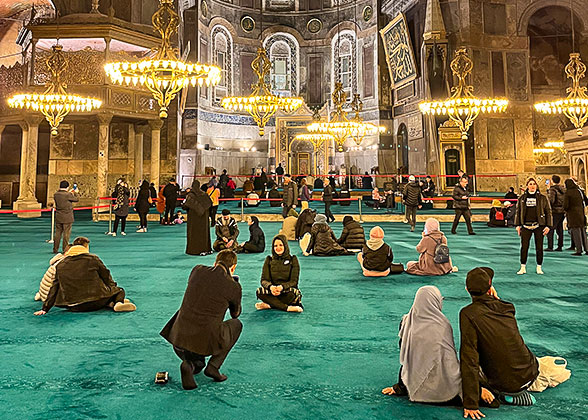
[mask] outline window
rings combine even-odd
[[[357,67],[355,33],[348,31],[343,31],[340,36],[335,36],[332,42],[332,57],[334,64],[334,69],[332,87],[334,89],[335,82],[339,81],[343,84],[343,89],[347,94],[347,100],[352,101],[353,93],[357,91]]]
[[[271,63],[271,68],[269,82],[273,94],[280,96],[297,96],[299,89],[298,79],[299,59],[299,46],[297,41],[293,36],[283,33],[276,33],[267,38],[264,45]]]
[[[217,25],[211,30],[212,50],[212,58],[214,62],[221,70],[221,79],[217,86],[214,87],[212,91],[213,93],[212,97],[214,105],[220,105],[221,100],[226,96],[232,95],[232,60],[231,60],[233,49],[232,38],[229,32],[223,26]]]

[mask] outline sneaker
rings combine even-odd
[[[537,265],[536,272],[538,275],[542,275],[545,273],[542,270],[542,269],[541,265]]]
[[[136,306],[132,303],[130,301],[128,302],[118,302],[114,305],[113,310],[116,312],[132,312],[136,310]]]
[[[522,275],[526,274],[526,265],[521,265],[521,267],[519,271],[517,273],[518,275]]]
[[[111,236],[116,237],[117,236],[116,232],[114,232],[110,233]]]
[[[412,232],[414,232],[415,228],[413,225],[410,230]]]
[[[121,232],[121,235],[126,236],[126,233],[125,232]]]
[[[145,229],[141,228],[136,231],[137,233],[141,233],[145,231],[143,230]]]

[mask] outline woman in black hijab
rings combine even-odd
[[[187,240],[186,253],[190,255],[206,255],[212,253],[209,220],[209,210],[212,205],[212,202],[209,196],[201,190],[199,180],[194,180],[190,191],[187,195],[183,207],[188,212],[187,231]]]
[[[265,251],[265,238],[264,233],[260,227],[258,218],[255,216],[251,216],[248,223],[249,225],[250,239],[239,246],[237,250],[238,253],[261,253]]]
[[[149,183],[144,179],[139,190],[135,205],[135,211],[139,214],[140,223],[139,230],[136,232],[142,233],[147,232],[147,215],[151,206],[152,201]]]

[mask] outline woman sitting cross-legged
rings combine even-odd
[[[350,255],[353,253],[348,251],[337,243],[337,239],[334,234],[331,228],[327,223],[326,215],[320,214],[315,215],[315,221],[309,234],[308,233],[300,240],[300,244],[304,257],[312,254],[316,256],[325,256]]]
[[[404,271],[402,264],[393,264],[393,252],[389,245],[384,242],[384,232],[381,227],[376,226],[370,230],[370,239],[367,241],[362,250],[357,256],[357,258],[362,268],[364,277],[384,277],[390,274],[398,274]]]
[[[348,250],[362,250],[366,242],[365,237],[364,229],[358,222],[354,220],[352,216],[346,215],[343,220],[343,229],[341,235],[337,241],[343,247]]]
[[[289,312],[303,312],[303,308],[301,302],[301,294],[298,288],[300,266],[297,257],[290,254],[288,242],[284,235],[278,235],[273,239],[272,246],[272,255],[266,257],[262,271],[261,282],[261,287],[256,290],[257,298],[262,301],[255,305],[257,310],[272,309],[277,309]]]
[[[240,245],[237,249],[237,253],[261,253],[265,251],[265,237],[263,232],[259,225],[259,219],[255,216],[251,216],[248,222],[250,235],[250,239]]]
[[[316,211],[309,208],[307,201],[301,201],[301,212],[297,219],[295,227],[295,234],[296,240],[301,239],[306,233],[310,233],[316,215]]]
[[[452,325],[442,312],[443,298],[439,290],[433,286],[423,286],[416,293],[414,302],[408,314],[404,315],[400,324],[400,367],[398,383],[391,387],[383,388],[382,393],[386,395],[408,396],[410,401],[448,405],[462,405],[461,397],[462,391],[460,366],[454,343]],[[498,407],[499,403],[489,391],[482,387],[481,394],[481,400],[491,407]]]
[[[447,246],[447,239],[442,231],[440,231],[440,224],[435,218],[427,218],[424,229],[422,233],[422,239],[416,247],[417,252],[419,252],[420,256],[418,261],[411,261],[407,263],[406,273],[416,275],[443,275],[458,271],[457,267],[453,266],[451,260],[448,256],[442,259],[438,254],[436,259],[437,247],[441,245]]]

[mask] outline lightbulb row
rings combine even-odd
[[[489,99],[467,98],[457,98],[444,101],[422,102],[419,106],[421,112],[428,115],[459,115],[476,114],[480,112],[485,113],[490,113],[505,112],[509,102],[507,99]]]
[[[8,99],[9,106],[13,108],[28,109],[32,109],[36,111],[58,111],[65,110],[68,112],[88,112],[101,106],[102,102],[98,99],[81,97],[76,95],[30,94],[18,94]]]

